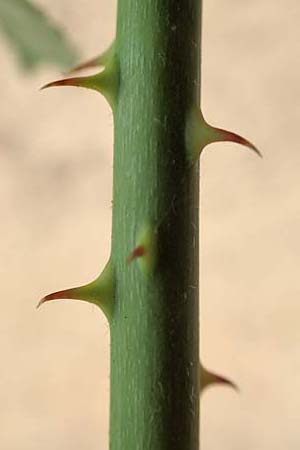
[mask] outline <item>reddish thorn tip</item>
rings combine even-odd
[[[146,254],[146,250],[144,246],[137,246],[132,253],[128,258],[127,260],[128,264],[132,263],[135,259],[142,257]]]
[[[45,302],[45,298],[42,298],[38,303],[36,307],[36,309],[39,309],[44,302]]]
[[[75,77],[77,78],[71,78],[60,80],[53,82],[51,82],[41,87],[40,90],[43,90],[51,87],[68,86],[74,86],[78,87],[82,86],[82,78]]]
[[[237,392],[239,392],[240,391],[238,386],[235,383],[228,379],[224,377],[217,375],[216,376],[216,382],[218,383],[225,384],[231,387]]]
[[[101,66],[101,64],[99,64],[99,57],[96,57],[84,63],[80,64],[76,66],[67,73],[75,73],[80,71],[83,70],[96,67]]]
[[[38,304],[36,308],[38,309],[45,303],[52,300],[73,298],[72,297],[72,293],[74,290],[72,289],[68,289],[70,290],[65,290],[56,292],[48,295],[41,299]]]
[[[225,130],[216,128],[215,130],[220,134],[220,141],[225,141],[237,143],[247,147],[253,150],[258,156],[262,158],[263,157],[261,152],[249,141],[241,136],[235,133]]]

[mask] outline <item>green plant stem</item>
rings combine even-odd
[[[199,361],[198,260],[198,166],[188,164],[185,143],[186,119],[191,108],[199,102],[199,77],[201,6],[199,0],[119,0],[116,49],[120,72],[120,82],[118,98],[115,108],[115,134],[113,203],[112,262],[115,273],[115,304],[111,324],[111,395],[110,450],[199,450]],[[138,237],[145,226],[152,230],[157,240],[157,249],[151,249],[156,258],[154,271],[141,270],[138,259],[128,265],[128,258],[138,243]]]

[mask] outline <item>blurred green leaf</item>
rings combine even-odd
[[[56,65],[63,69],[70,67],[77,61],[76,52],[62,31],[54,24],[49,19],[39,8],[27,0],[0,0],[0,31],[4,32],[7,38],[16,52],[22,66],[26,69],[32,69],[39,65],[47,63],[51,63]]]

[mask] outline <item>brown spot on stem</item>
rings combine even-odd
[[[135,259],[140,258],[146,255],[146,250],[144,246],[139,246],[134,249],[134,250],[128,258],[127,260],[128,264],[132,263]]]

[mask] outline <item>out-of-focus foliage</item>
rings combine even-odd
[[[15,51],[22,66],[26,69],[32,69],[41,64],[50,63],[54,64],[63,69],[70,67],[77,61],[76,52],[64,34],[57,25],[52,23],[48,17],[36,6],[28,0],[0,0],[0,31],[4,33],[10,44]]]

